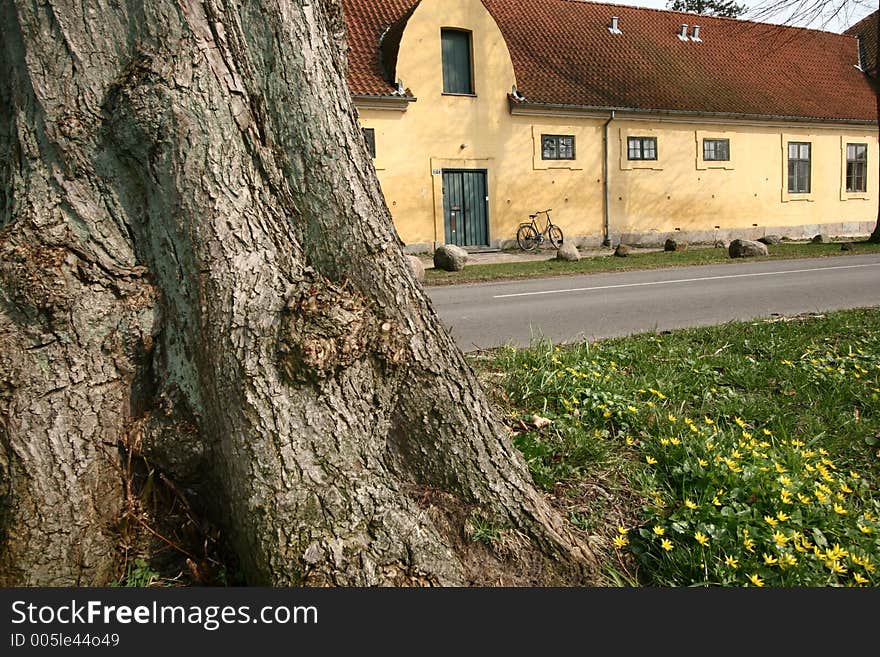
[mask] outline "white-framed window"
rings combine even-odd
[[[809,194],[811,191],[811,142],[797,142],[793,141],[788,143],[788,193],[793,194]]]

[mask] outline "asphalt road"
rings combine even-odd
[[[722,324],[730,321],[861,307],[880,306],[880,255],[874,254],[792,260],[751,260],[730,264],[536,279],[485,284],[427,287],[435,309],[462,349],[468,351],[510,343],[521,346],[528,345],[533,335],[546,337],[557,343],[622,336],[640,332]]]

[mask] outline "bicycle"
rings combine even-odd
[[[557,225],[552,223],[550,216],[551,209],[538,211],[534,214],[529,215],[530,223],[521,223],[518,228],[516,236],[518,246],[525,251],[535,251],[544,241],[546,235],[552,245],[557,249],[562,246],[563,240],[563,230]],[[536,218],[541,214],[545,214],[547,222],[546,227],[542,230],[538,229]]]

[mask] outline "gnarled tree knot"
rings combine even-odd
[[[384,317],[349,281],[334,283],[316,274],[312,273],[289,291],[282,319],[278,343],[279,367],[290,382],[299,382],[326,378],[364,358],[373,357],[385,363],[397,366],[407,359],[409,339],[399,322]]]

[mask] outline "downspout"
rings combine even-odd
[[[615,119],[615,111],[611,110],[610,116],[603,126],[604,170],[603,174],[604,198],[604,237],[602,245],[606,247],[611,246],[610,231],[610,212],[609,159],[609,124]]]

